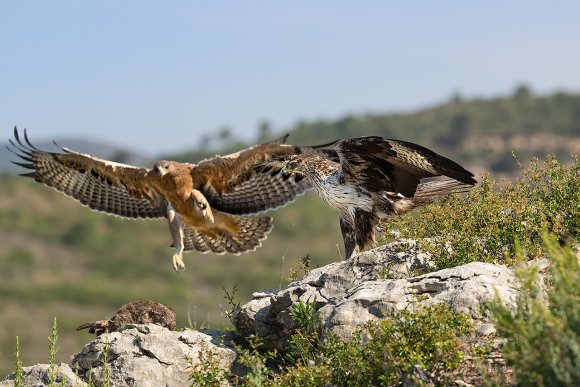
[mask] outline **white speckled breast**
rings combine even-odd
[[[321,199],[329,205],[336,208],[343,213],[351,213],[350,208],[355,207],[363,209],[367,211],[372,211],[373,205],[372,199],[368,194],[354,186],[347,184],[341,183],[338,174],[333,174],[324,179],[317,178],[311,179],[314,187]]]

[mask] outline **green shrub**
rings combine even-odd
[[[273,371],[269,366],[277,356],[277,351],[267,351],[263,350],[263,341],[258,337],[252,335],[246,339],[246,346],[244,347],[237,345],[236,349],[239,355],[238,360],[241,365],[245,367],[248,371],[244,377],[240,380],[236,380],[237,384],[245,386],[259,387],[267,383],[269,378]]]
[[[544,232],[542,236],[543,246],[550,260],[549,282],[547,296],[547,305],[539,284],[535,267],[520,269],[516,272],[522,289],[517,300],[517,308],[514,315],[497,300],[492,306],[492,311],[497,323],[498,334],[508,339],[503,348],[504,355],[509,364],[513,366],[518,385],[573,386],[580,386],[580,269],[577,257],[570,249],[560,247],[557,240],[549,237]],[[525,258],[524,250],[520,246],[516,249],[518,261],[523,262]]]
[[[56,369],[57,365],[56,362],[56,355],[58,351],[58,332],[57,321],[54,317],[52,327],[51,334],[48,338],[49,344],[49,370],[48,372],[49,384],[52,385],[56,382],[57,378],[57,373]]]
[[[20,347],[19,338],[20,337],[16,336],[16,346],[14,356],[15,354],[15,367],[16,365],[15,373],[14,386],[17,387],[21,387],[25,386],[24,379],[24,373],[22,361],[20,355]]]
[[[316,308],[316,297],[314,299],[305,303],[301,301],[292,305],[290,309],[290,315],[293,319],[298,327],[287,342],[286,349],[287,352],[286,357],[292,364],[299,365],[305,365],[314,357],[319,346],[322,330],[319,313]]]
[[[288,368],[279,374],[270,382],[274,385],[305,385],[320,386],[329,383],[337,385],[390,385],[406,380],[416,380],[418,371],[426,375],[434,381],[442,381],[442,373],[456,368],[463,358],[463,352],[459,350],[458,338],[471,332],[471,324],[465,315],[455,313],[446,303],[432,307],[427,307],[415,313],[403,311],[396,316],[368,323],[347,340],[342,340],[334,335],[330,335],[320,342],[318,350],[308,362],[300,362],[297,366]]]
[[[206,346],[205,350],[199,351],[199,358],[197,361],[191,358],[187,359],[190,374],[189,379],[193,386],[219,386],[228,380],[232,375],[229,369],[223,367],[220,362],[220,358],[218,354],[211,351]]]
[[[523,175],[512,183],[500,184],[485,176],[482,183],[473,189],[464,197],[456,195],[392,220],[392,226],[400,231],[402,237],[418,239],[425,238],[436,238],[436,243],[421,241],[421,247],[431,253],[438,269],[450,267],[474,261],[495,262],[504,262],[515,255],[514,239],[517,239],[532,258],[544,254],[539,234],[543,228],[555,235],[561,242],[572,242],[580,240],[580,159],[577,155],[569,166],[560,165],[554,157],[549,157],[544,163],[534,160],[527,169],[523,171]]]

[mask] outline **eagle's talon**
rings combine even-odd
[[[173,266],[175,271],[177,272],[181,272],[185,270],[185,265],[181,256],[177,255],[173,255]]]

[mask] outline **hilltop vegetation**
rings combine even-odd
[[[577,155],[570,165],[562,165],[552,155],[543,162],[534,159],[514,182],[498,182],[486,175],[481,184],[470,191],[465,197],[453,196],[394,219],[390,226],[400,231],[401,237],[414,239],[435,238],[436,243],[424,242],[422,248],[431,253],[438,268],[447,268],[475,261],[495,263],[509,263],[516,252],[516,242],[532,257],[539,257],[545,254],[542,248],[540,234],[544,230],[555,236],[563,244],[574,244],[580,242],[580,159]]]

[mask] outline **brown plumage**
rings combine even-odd
[[[146,324],[153,323],[169,329],[170,330],[175,330],[176,324],[176,317],[173,311],[161,303],[147,299],[139,299],[124,305],[109,319],[90,322],[80,325],[76,330],[88,329],[89,333],[93,333],[98,336],[106,332],[114,332],[129,324]]]
[[[269,161],[255,167],[258,172],[267,175],[278,174],[285,176],[302,176],[311,183],[322,200],[339,211],[341,228],[347,258],[361,251],[369,243],[374,241],[376,227],[382,219],[407,212],[416,207],[429,203],[434,196],[464,191],[476,184],[472,174],[456,163],[428,149],[413,143],[374,136],[369,136],[338,141],[334,147],[340,159],[338,162],[314,154],[292,155]],[[424,180],[440,177],[440,180]]]
[[[226,252],[237,254],[255,250],[260,245],[272,228],[272,219],[268,217],[251,217],[245,216],[284,205],[302,193],[311,186],[300,177],[289,179],[279,175],[257,174],[253,172],[253,165],[279,157],[305,153],[320,154],[336,158],[336,152],[315,147],[298,147],[285,144],[287,136],[264,144],[254,146],[233,154],[206,159],[196,164],[160,161],[151,169],[118,163],[101,159],[65,148],[59,153],[48,152],[37,149],[29,141],[25,129],[23,141],[15,127],[14,132],[15,141],[9,140],[14,149],[8,148],[25,162],[13,162],[32,171],[23,175],[45,184],[75,199],[94,210],[129,218],[167,218],[175,249],[173,256],[173,266],[178,272],[184,269],[182,252],[192,250],[222,254]]]

